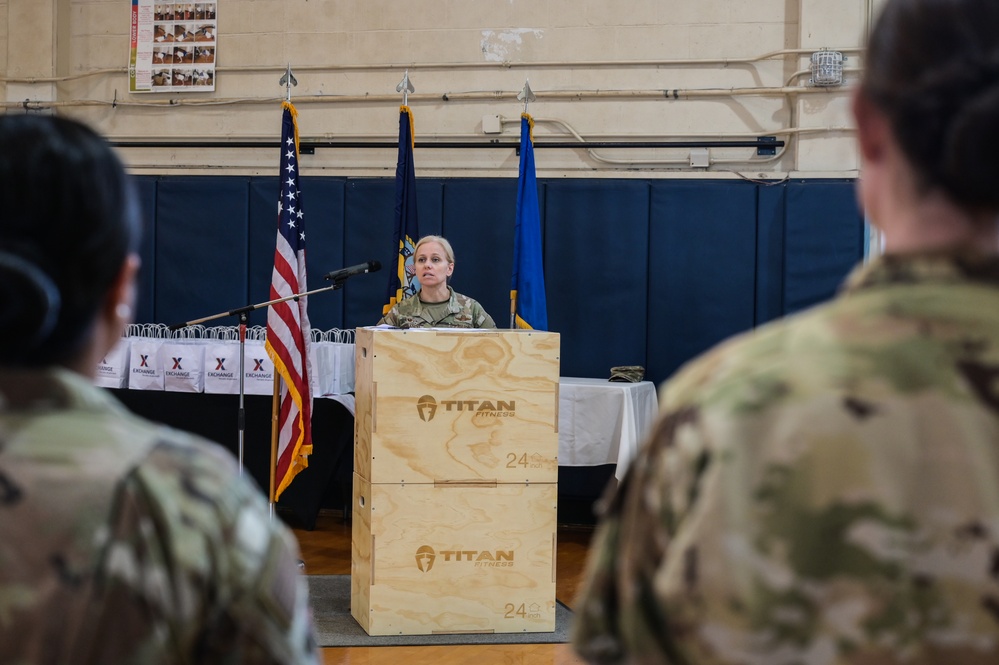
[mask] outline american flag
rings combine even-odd
[[[294,477],[308,465],[308,455],[312,452],[311,429],[312,405],[309,378],[311,371],[309,360],[310,325],[307,313],[307,297],[269,306],[267,321],[266,349],[281,379],[278,424],[278,447],[273,501],[277,500]],[[284,102],[283,107],[280,199],[278,203],[278,227],[270,296],[272,300],[307,291],[305,253],[305,226],[299,187],[297,111],[290,102]]]

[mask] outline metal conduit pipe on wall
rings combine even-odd
[[[574,101],[622,99],[667,100],[688,100],[724,97],[755,96],[767,97],[822,94],[826,95],[835,94],[835,88],[777,87],[699,89],[613,90],[562,90],[535,92],[539,101],[570,100]],[[29,100],[0,103],[0,108],[36,111],[61,108],[102,106],[115,108],[120,107],[129,108],[197,107],[228,105],[275,104],[285,98],[279,96],[266,97],[199,99],[177,98],[140,102],[116,100],[96,100],[90,99],[55,101],[37,101]],[[415,93],[409,95],[410,102],[427,102],[516,101],[518,91],[480,91],[472,92]],[[295,104],[368,104],[375,105],[398,102],[398,95],[306,95],[295,97]]]
[[[610,60],[517,62],[513,61],[493,62],[411,63],[295,65],[294,70],[327,73],[358,71],[380,71],[474,69],[562,68],[566,69],[670,67],[719,66],[723,67],[740,64],[751,64],[766,60],[784,57],[810,55],[815,49],[784,49],[744,58],[716,58],[614,61]],[[59,77],[0,77],[0,82],[26,84],[67,82],[93,76],[129,73],[127,67],[98,69]],[[215,69],[220,73],[243,73],[286,72],[287,65],[255,65],[251,66],[220,66]],[[856,53],[862,50],[856,46],[831,49],[845,53]]]

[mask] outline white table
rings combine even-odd
[[[654,383],[647,381],[635,383],[613,382],[603,379],[560,377],[559,396],[559,466],[587,466],[616,464],[615,477],[620,481],[655,419],[659,409]]]

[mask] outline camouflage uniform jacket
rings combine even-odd
[[[382,319],[379,323],[404,328],[446,327],[455,328],[496,328],[496,324],[477,301],[454,291],[451,287],[447,287],[450,293],[446,316],[438,319],[432,315],[427,305],[419,300],[419,294],[407,298],[393,307]]]
[[[0,369],[0,663],[37,664],[316,663],[316,654],[305,579],[297,569],[298,544],[288,529],[269,520],[266,500],[253,485],[239,477],[234,458],[220,447],[136,417],[85,378],[64,370],[24,371]]]
[[[999,663],[999,259],[965,256],[883,257],[853,272],[836,300],[727,342],[682,369],[663,386],[661,419],[616,493],[609,494],[591,552],[572,637],[577,650],[591,662],[770,665],[980,665]]]

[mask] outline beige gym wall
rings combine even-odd
[[[419,142],[516,142],[523,105],[516,97],[528,79],[537,98],[530,105],[537,141],[651,141],[742,139],[773,135],[788,145],[773,158],[760,158],[752,148],[712,148],[709,167],[690,167],[690,149],[576,148],[538,150],[539,177],[854,177],[859,167],[849,115],[849,95],[862,62],[860,46],[878,0],[407,0],[219,0],[216,90],[202,93],[129,94],[127,74],[130,20],[129,0],[0,0],[0,96],[9,114],[44,108],[85,120],[114,141],[275,141],[280,131],[281,76],[289,63],[299,83],[293,90],[303,140],[395,141],[402,95],[395,90],[407,69],[417,91],[409,96]],[[274,173],[277,160],[274,149],[196,148],[124,149],[131,168],[140,173]],[[416,149],[417,176],[516,176],[517,159],[514,149]],[[305,175],[391,175],[396,165],[393,149],[321,149],[302,158]],[[844,53],[844,85],[822,88],[810,85],[809,56],[822,48]],[[499,116],[502,133],[484,133],[483,119]]]

